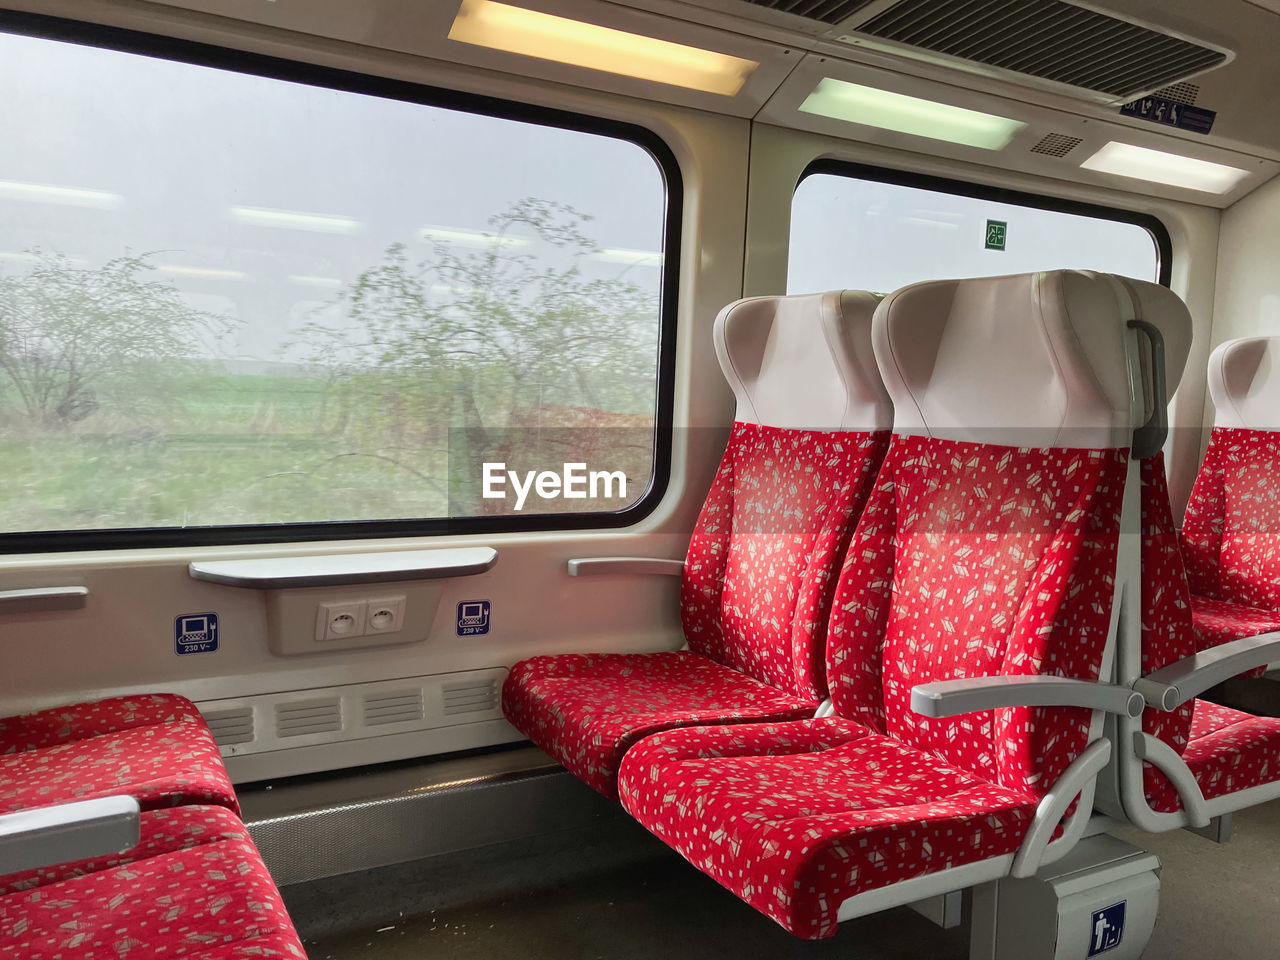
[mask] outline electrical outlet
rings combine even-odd
[[[366,604],[365,631],[366,635],[389,633],[399,631],[403,627],[406,599],[405,595],[399,595],[368,600]]]
[[[365,626],[367,601],[346,601],[335,603],[323,603],[319,605],[316,626],[316,639],[321,641],[344,639],[365,635]]]

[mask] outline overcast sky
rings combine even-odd
[[[23,251],[33,247],[57,251],[93,267],[124,253],[156,252],[151,261],[201,308],[228,313],[242,320],[233,355],[264,360],[279,359],[289,329],[366,268],[378,263],[390,242],[406,242],[415,260],[431,256],[432,246],[420,233],[427,226],[452,230],[468,243],[467,231],[485,231],[489,217],[528,196],[565,203],[595,218],[586,231],[607,254],[583,265],[589,276],[625,275],[656,292],[660,273],[652,258],[621,251],[661,251],[664,210],[662,175],[649,153],[633,144],[599,136],[301,85],[121,53],[0,33],[0,117],[5,137],[0,159],[0,272],[26,273]],[[521,249],[559,264],[556,252],[527,238]],[[299,219],[233,211],[237,207],[313,215]]]

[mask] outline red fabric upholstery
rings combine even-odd
[[[588,784],[608,796],[617,797],[616,777],[622,753],[639,738],[662,729],[693,724],[781,720],[811,716],[825,693],[822,652],[837,566],[888,445],[888,432],[808,431],[737,422],[698,521],[686,558],[681,598],[684,626],[691,650],[671,654],[541,656],[515,665],[503,687],[503,709],[512,724]]]
[[[1203,648],[1234,639],[1276,629],[1280,616],[1280,498],[1276,491],[1276,477],[1280,467],[1280,432],[1215,426],[1184,517],[1181,538],[1196,615],[1196,635]]]
[[[181,720],[151,725],[128,727],[117,732],[92,735],[41,748],[17,750],[0,756],[0,813],[118,794],[132,794],[146,809],[184,804],[217,804],[238,812],[238,804],[218,748],[204,722]]]
[[[1261,717],[1201,700],[1195,700],[1190,743],[1183,752],[1183,759],[1194,776],[1206,800],[1280,780],[1280,718]],[[1181,809],[1181,804],[1171,784],[1162,777],[1158,790],[1148,792],[1148,802],[1156,811],[1171,812]]]
[[[660,730],[687,725],[795,719],[813,716],[815,705],[692,652],[683,651],[638,655],[585,654],[538,657],[516,664],[503,687],[504,713],[528,737],[586,783],[607,796],[617,798],[616,778],[623,754],[636,740]]]
[[[0,754],[42,748],[145,726],[184,721],[204,723],[200,713],[191,701],[183,697],[166,694],[141,694],[80,703],[0,719]]]
[[[718,471],[697,522],[687,554],[681,597],[683,627],[690,649],[815,704],[827,695],[822,653],[836,567],[868,495],[888,444],[888,431],[835,432],[786,429],[736,421]]]
[[[838,908],[850,896],[918,876],[1015,852],[1036,809],[1036,796],[1007,790],[849,720],[834,717],[781,724],[671,730],[643,740],[623,758],[620,785],[625,809],[704,872],[799,937],[814,938],[834,935]]]
[[[1010,853],[1018,848],[1040,798],[1089,741],[1090,711],[1008,709],[944,720],[926,720],[909,712],[910,689],[918,683],[966,676],[1051,674],[1097,680],[1109,630],[1126,463],[1125,450],[1031,450],[913,437],[895,437],[849,549],[834,599],[828,646],[828,674],[838,717],[781,724],[671,730],[647,737],[624,755],[620,779],[622,803],[639,821],[714,878],[800,937],[830,936],[842,899],[909,878]]]
[[[1120,515],[1126,469],[1126,450],[1021,449],[916,437],[896,437],[850,547],[833,607],[828,650],[828,671],[836,712],[1016,791],[1042,795],[1088,743],[1091,711],[1071,708],[1005,709],[951,719],[928,719],[910,711],[910,690],[917,684],[960,677],[1047,674],[1097,681],[1109,630]]]
[[[203,843],[86,875],[39,886],[0,897],[0,954],[31,960],[118,960],[121,956],[174,957],[225,960],[269,957],[306,958],[275,885],[243,827],[233,829],[230,814],[210,813],[211,822],[224,821],[208,833]]]
[[[183,806],[141,812],[140,820],[140,841],[138,846],[122,853],[98,857],[0,876],[0,896],[97,872],[162,854],[174,852],[224,839],[243,839],[246,830],[236,815],[223,806]]]

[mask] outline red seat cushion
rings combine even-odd
[[[46,747],[144,726],[183,721],[203,722],[200,712],[191,701],[183,697],[167,694],[141,694],[79,703],[0,719],[0,754]]]
[[[1191,739],[1182,756],[1206,799],[1219,797],[1280,779],[1280,718],[1261,717],[1202,700],[1196,700],[1191,729]],[[1180,809],[1181,804],[1171,784],[1161,777],[1163,789],[1149,796],[1149,802],[1156,811],[1171,812]]]
[[[591,654],[538,657],[516,664],[503,688],[503,705],[507,718],[534,742],[581,779],[606,796],[617,797],[616,777],[623,753],[640,738],[661,730],[688,725],[795,719],[812,716],[817,704],[791,695],[695,653],[682,651],[647,654]]]
[[[624,756],[619,787],[624,807],[646,827],[721,884],[798,936],[815,938],[833,935],[841,902],[856,894],[948,868],[1016,852],[1038,803],[1034,794],[1007,790],[849,720],[833,717],[788,723],[671,730],[644,739]]]
[[[203,721],[181,720],[150,725],[127,727],[116,732],[91,735],[45,747],[18,750],[0,756],[0,813],[118,794],[131,794],[144,809],[190,804],[217,804],[239,812],[235,794],[213,736]]]
[[[1234,640],[1280,630],[1280,612],[1202,596],[1192,596],[1191,601],[1194,627],[1197,649],[1202,650]],[[1260,677],[1266,673],[1265,666],[1250,672],[1247,676]]]
[[[244,839],[245,827],[234,813],[222,806],[183,806],[141,812],[140,820],[140,843],[126,852],[53,865],[43,868],[0,876],[0,896],[97,872],[162,854],[174,852],[225,839]]]
[[[242,828],[238,836],[220,836],[200,845],[0,897],[0,955],[8,954],[28,960],[118,960],[122,956],[214,959],[280,957],[302,960],[306,957],[279,894],[253,844]]]

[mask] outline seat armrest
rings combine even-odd
[[[0,815],[0,873],[13,873],[122,852],[138,845],[140,837],[140,808],[135,798],[125,795],[76,802]]]
[[[1280,632],[1273,632],[1227,642],[1174,662],[1141,678],[1134,683],[1134,689],[1143,696],[1147,704],[1166,711],[1171,711],[1216,685],[1232,677],[1280,659]]]
[[[568,571],[570,576],[618,575],[660,575],[681,576],[684,568],[684,560],[636,557],[601,557],[573,559],[568,560]]]
[[[1031,676],[1001,676],[966,678],[915,685],[911,693],[911,707],[915,713],[928,717],[948,717],[1006,707],[1040,707],[1063,706],[1100,710],[1128,717],[1140,716],[1144,705],[1143,698],[1133,690],[1115,685],[1054,676],[1035,675]]]

